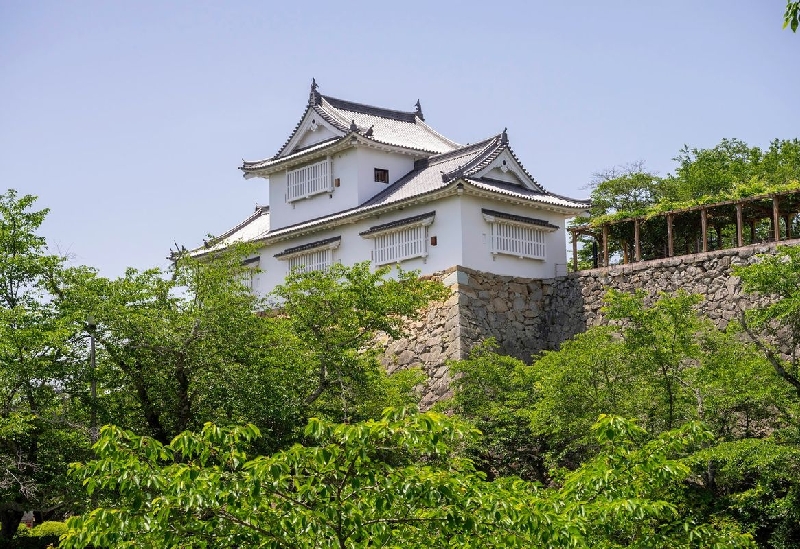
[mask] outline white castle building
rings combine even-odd
[[[506,131],[471,145],[458,145],[426,124],[419,102],[412,113],[365,105],[322,95],[313,81],[307,105],[297,125],[277,154],[264,160],[245,161],[240,168],[247,179],[268,180],[268,206],[258,207],[250,217],[194,253],[204,254],[238,241],[255,242],[259,251],[247,261],[255,270],[250,282],[254,291],[263,295],[279,284],[292,269],[323,269],[335,262],[350,264],[370,259],[374,265],[401,265],[404,270],[418,269],[425,275],[457,265],[485,272],[518,277],[547,278],[566,274],[565,220],[586,211],[589,203],[547,192],[524,167],[511,148]]]

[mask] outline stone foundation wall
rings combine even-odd
[[[450,377],[447,361],[465,358],[474,345],[489,337],[496,338],[500,352],[528,361],[540,351],[557,349],[561,343],[592,326],[602,324],[603,297],[609,288],[630,292],[641,289],[653,300],[662,292],[674,292],[680,289],[703,295],[704,301],[697,307],[721,329],[742,311],[756,304],[751,296],[742,294],[739,279],[732,275],[732,266],[753,263],[756,254],[774,252],[775,244],[759,244],[745,247],[583,271],[555,279],[528,279],[494,275],[457,266],[434,275],[451,288],[451,296],[444,302],[434,304],[424,312],[423,319],[409,324],[409,336],[403,339],[386,343],[383,364],[391,372],[401,368],[422,367],[430,380],[422,395],[421,407],[425,409],[449,394]],[[799,245],[800,240],[793,240],[782,244]]]

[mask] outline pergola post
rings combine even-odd
[[[668,257],[672,257],[674,252],[673,241],[673,214],[669,213],[667,216],[667,227],[668,249]]]
[[[701,212],[701,220],[702,242],[702,252],[708,252],[707,224],[707,209],[702,207]]]
[[[780,241],[780,227],[779,220],[780,222],[779,209],[779,198],[775,195],[772,200],[773,204],[773,217],[774,235],[774,239],[776,243]]]
[[[608,240],[608,225],[603,225],[602,232],[603,261],[603,267],[609,267]]]
[[[787,214],[784,216],[785,228],[785,234],[786,240],[792,239],[791,234],[791,214]]]
[[[751,218],[750,223],[750,242],[751,244],[755,242],[756,238],[756,220]]]
[[[577,232],[573,229],[569,229],[572,236],[573,260],[573,269],[576,273],[578,270],[577,244]]]
[[[623,253],[623,264],[628,264],[629,262],[629,256],[628,243],[626,240],[622,240],[621,245]]]
[[[737,247],[743,246],[743,213],[742,215],[743,206],[741,202],[736,204],[736,225],[737,243]]]
[[[639,219],[634,219],[634,226],[635,254],[635,261],[640,263],[641,259],[640,234],[640,223]]]

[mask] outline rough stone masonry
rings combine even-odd
[[[531,357],[544,350],[555,350],[564,341],[603,321],[601,309],[605,293],[611,288],[627,292],[643,289],[652,300],[662,292],[670,293],[682,289],[705,297],[698,309],[722,329],[743,310],[759,303],[752,296],[742,294],[738,277],[732,276],[732,266],[753,263],[757,254],[775,252],[775,243],[769,243],[630,264],[614,266],[572,273],[564,277],[545,279],[528,279],[494,275],[457,266],[433,275],[452,290],[448,299],[431,305],[425,310],[421,320],[408,323],[408,336],[400,340],[386,341],[382,362],[389,372],[408,367],[421,367],[429,377],[420,404],[425,410],[450,393],[449,361],[465,358],[474,345],[489,337],[495,338],[501,352],[529,362]],[[799,245],[800,238],[780,244]]]

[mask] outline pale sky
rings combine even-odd
[[[727,136],[765,147],[772,139],[800,137],[800,35],[781,29],[785,0],[540,1],[356,2],[202,2],[0,1],[0,193],[9,187],[39,196],[39,205],[52,211],[42,231],[54,249],[109,276],[120,276],[126,267],[164,266],[173,242],[193,248],[207,234],[223,233],[268,200],[265,180],[244,180],[237,168],[241,162],[273,156],[303,114],[312,77],[317,78],[322,94],[410,112],[419,98],[428,124],[459,143],[475,142],[508,128],[511,145],[526,167],[548,191],[585,199],[593,172],[643,159],[649,168],[664,174],[675,168],[672,160],[682,146],[711,147]]]

